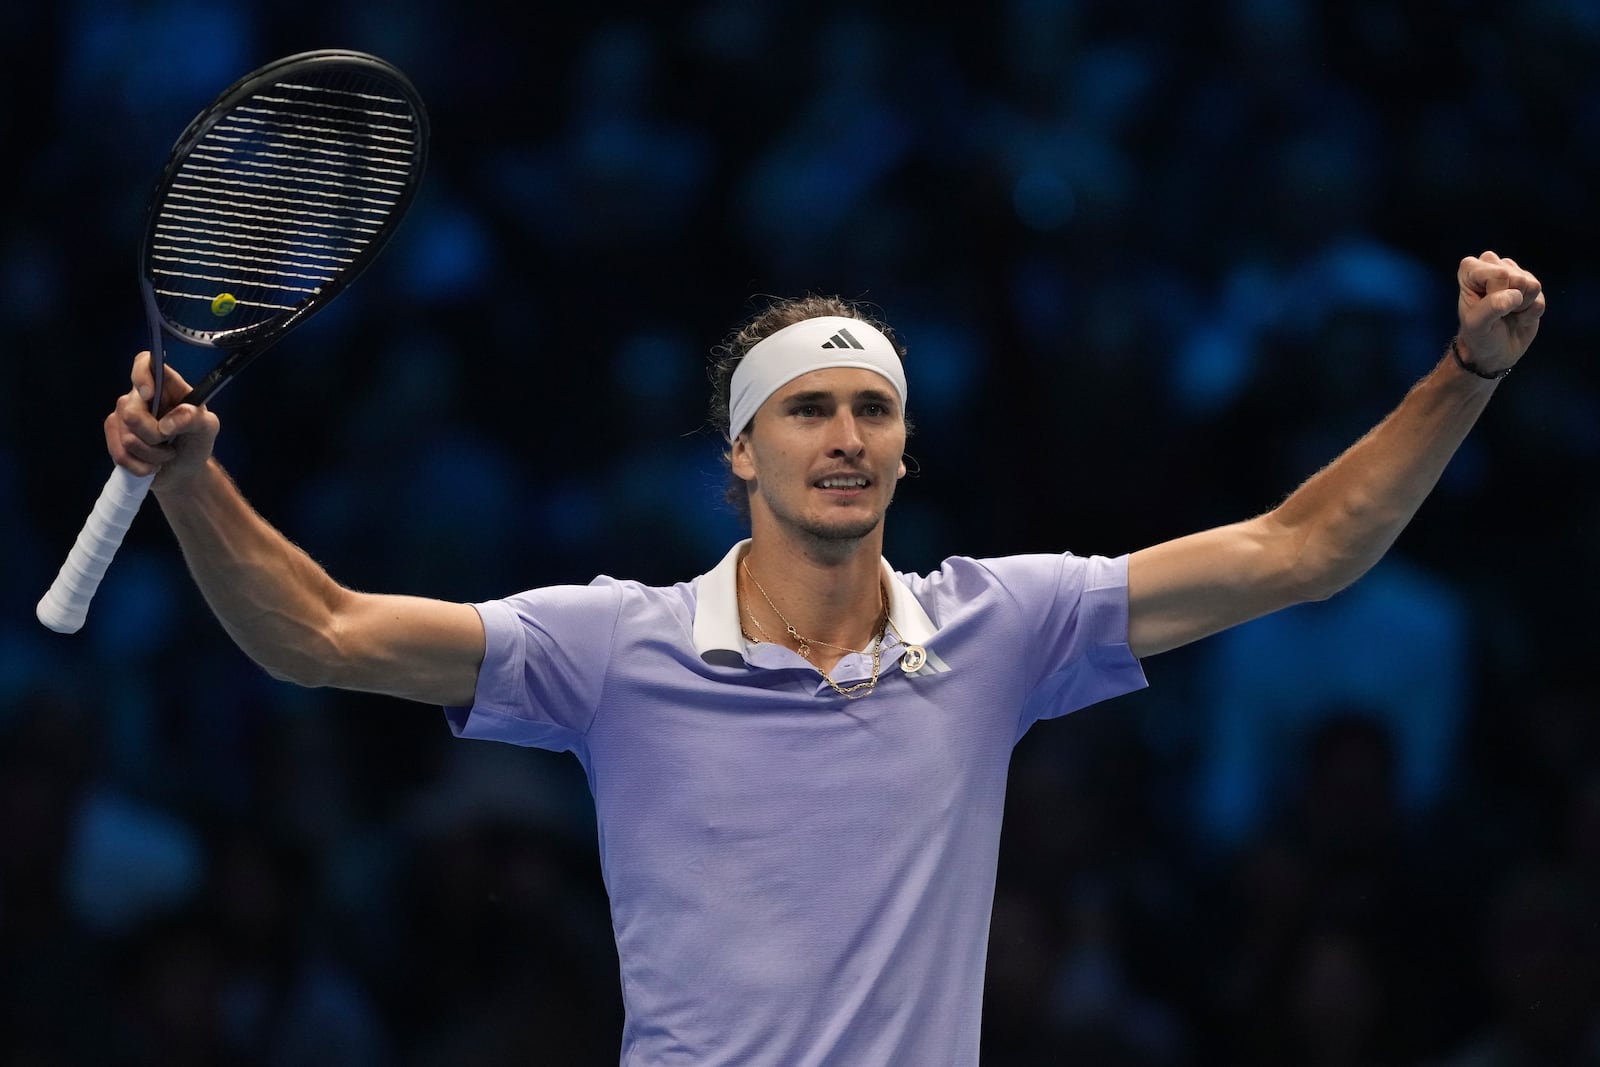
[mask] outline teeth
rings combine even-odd
[[[819,484],[822,488],[864,488],[867,483],[865,478],[857,476],[848,476],[846,477],[831,477],[823,479]]]

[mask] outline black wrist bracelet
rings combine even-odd
[[[1486,373],[1473,363],[1464,359],[1461,355],[1458,348],[1458,338],[1452,338],[1450,343],[1449,350],[1456,364],[1462,369],[1484,380],[1496,381],[1505,377],[1512,370],[1509,366],[1495,373]]]

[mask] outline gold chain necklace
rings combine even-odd
[[[848,699],[859,699],[871,693],[879,680],[882,644],[889,622],[887,607],[884,602],[881,581],[879,586],[881,615],[877,630],[869,650],[858,650],[821,641],[808,639],[801,635],[777,607],[765,590],[754,577],[746,561],[741,561],[741,568],[745,576],[755,586],[774,613],[784,625],[788,635],[797,645],[798,654],[809,661],[811,657],[811,646],[816,645],[852,654],[862,654],[870,650],[872,656],[872,670],[869,680],[848,686],[839,686],[828,671],[813,663],[830,687]],[[746,605],[746,612],[764,640],[771,641],[770,636],[753,611]]]

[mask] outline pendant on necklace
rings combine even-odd
[[[900,663],[901,670],[908,674],[916,672],[926,663],[927,655],[924,646],[913,644],[907,644],[904,648]]]

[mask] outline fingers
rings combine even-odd
[[[210,427],[205,424],[215,420],[206,407],[184,403],[169,409],[155,425],[161,440],[170,440],[189,433],[204,432]]]
[[[151,368],[151,354],[147,351],[138,353],[135,358],[131,374],[132,389],[148,404],[154,395],[154,378]],[[191,392],[192,388],[180,373],[169,363],[162,364],[163,375],[162,388],[163,405],[170,405],[175,398],[182,398]]]
[[[136,388],[120,398],[114,411],[106,417],[103,428],[108,451],[114,462],[140,476],[152,473],[171,460],[176,450],[163,442],[145,405]]]
[[[153,378],[150,367],[151,355],[149,351],[142,351],[136,355],[132,368],[131,383],[135,392],[147,403],[152,395],[152,387]]]
[[[1539,281],[1532,273],[1521,268],[1513,259],[1500,257],[1491,251],[1486,251],[1479,256],[1462,259],[1458,274],[1463,289],[1481,296],[1508,289],[1516,289],[1525,295],[1527,305],[1543,291]]]
[[[1537,318],[1543,315],[1546,305],[1545,298],[1536,283],[1533,289],[1508,288],[1492,292],[1483,299],[1495,317],[1504,317],[1515,314],[1525,318]]]
[[[142,352],[135,358],[131,375],[132,388],[120,397],[103,426],[108,453],[116,463],[139,475],[154,473],[176,460],[188,458],[191,466],[204,459],[219,428],[218,420],[204,405],[180,404],[169,408],[158,420],[149,408],[153,387],[149,352]],[[164,388],[167,396],[183,396],[190,392],[188,383],[169,365],[164,368]]]
[[[1489,293],[1485,298],[1488,305],[1497,317],[1502,317],[1519,309],[1524,304],[1524,292],[1514,288],[1508,288]]]
[[[1543,314],[1545,303],[1541,283],[1535,275],[1519,266],[1513,258],[1502,257],[1490,250],[1462,259],[1458,272],[1464,314],[1478,323],[1515,314],[1533,320]]]

